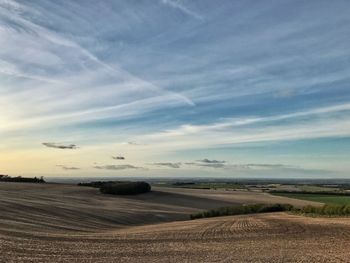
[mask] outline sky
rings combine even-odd
[[[350,29],[350,1],[309,1],[191,0],[94,1],[90,0],[28,1],[0,0],[0,174],[31,176],[113,176],[241,178],[350,178]]]

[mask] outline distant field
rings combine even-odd
[[[16,220],[16,226],[30,222],[38,222],[45,223],[50,228],[61,228],[79,230],[102,228],[130,226],[190,219],[190,214],[225,206],[250,203],[289,203],[300,207],[308,204],[316,205],[312,202],[286,198],[263,193],[243,191],[208,190],[158,187],[152,187],[152,192],[145,194],[133,196],[115,196],[103,194],[96,188],[71,185],[11,183],[0,182],[0,236],[3,220],[10,221]],[[31,224],[31,228],[42,228],[42,226],[35,224]]]
[[[302,185],[294,184],[273,184],[269,183],[257,184],[247,184],[236,182],[177,182],[175,183],[159,183],[153,184],[154,186],[176,188],[199,189],[211,189],[218,190],[222,189],[233,190],[261,191],[270,191],[268,190],[277,191],[295,191],[318,192],[331,192],[342,191],[341,187],[330,187],[322,185],[316,185],[306,184]]]
[[[306,200],[310,201],[319,202],[327,204],[334,204],[343,205],[350,204],[350,196],[336,195],[313,194],[286,193],[273,193],[274,195],[297,199],[302,200]]]
[[[188,184],[185,183],[181,184],[176,184],[158,185],[159,186],[163,186],[176,188],[180,188],[199,189],[248,189],[245,185],[241,184],[233,183],[186,183]]]
[[[339,190],[339,188],[332,187],[328,187],[312,185],[299,185],[298,184],[297,189],[301,189],[299,190],[303,191],[318,192],[322,191],[333,192]]]

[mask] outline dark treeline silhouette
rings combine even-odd
[[[101,193],[119,195],[133,195],[150,192],[151,190],[151,185],[146,182],[142,182],[120,181],[105,181],[107,182],[99,181],[93,181],[95,182],[84,183],[80,183],[77,185],[82,186],[87,186],[92,187],[99,188]]]
[[[36,177],[32,178],[26,177],[16,176],[18,177],[12,177],[8,175],[0,175],[0,182],[18,182],[35,183],[45,183],[45,181],[42,176],[40,178]]]

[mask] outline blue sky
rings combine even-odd
[[[213,1],[165,0],[143,1],[24,1],[0,0],[0,173],[54,176],[180,176],[241,177],[322,178],[349,177],[350,129],[350,30],[349,1]]]

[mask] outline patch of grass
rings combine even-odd
[[[293,208],[293,206],[289,204],[252,204],[248,205],[239,205],[227,207],[218,208],[190,215],[190,219],[195,219],[211,217],[225,216],[234,215],[248,214],[259,213],[275,212],[286,211],[291,211]]]
[[[319,202],[332,205],[345,205],[350,204],[350,196],[348,195],[334,194],[325,194],[305,193],[299,193],[295,192],[291,193],[282,193],[272,192],[271,194],[282,196],[290,198],[305,200]]]

